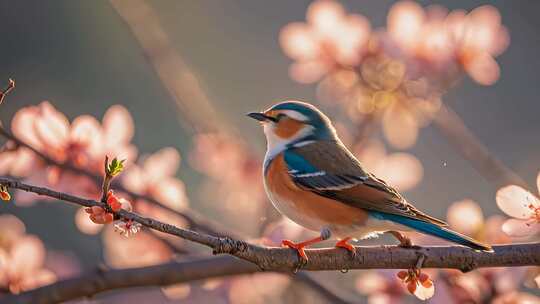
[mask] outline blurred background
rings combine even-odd
[[[1,106],[0,118],[4,126],[9,128],[13,117],[21,108],[47,101],[70,120],[86,113],[100,120],[112,105],[123,105],[134,121],[133,145],[137,147],[139,160],[167,146],[177,149],[181,158],[179,170],[171,173],[185,190],[185,201],[179,210],[189,208],[248,238],[266,235],[271,244],[278,245],[277,235],[301,238],[306,233],[279,218],[262,192],[259,166],[265,150],[265,139],[258,125],[246,118],[245,113],[264,109],[279,101],[293,99],[316,103],[336,121],[344,140],[364,162],[384,160],[387,165],[371,165],[373,170],[398,182],[406,197],[420,209],[440,218],[447,218],[448,207],[457,201],[470,200],[480,207],[484,218],[504,214],[496,205],[495,192],[504,184],[489,181],[459,152],[468,146],[452,144],[440,129],[426,122],[415,124],[418,134],[408,143],[399,142],[403,135],[393,135],[383,124],[385,119],[365,113],[352,113],[346,102],[332,99],[334,92],[326,93],[323,80],[307,84],[294,81],[289,66],[295,61],[288,56],[286,38],[280,32],[291,22],[305,22],[310,1],[104,1],[56,1],[46,3],[20,0],[0,2],[1,38],[0,59],[0,84],[14,78],[18,85]],[[524,180],[536,195],[536,178],[540,168],[539,111],[540,86],[535,83],[540,65],[539,13],[540,1],[489,1],[498,11],[510,35],[509,46],[496,58],[501,76],[491,85],[483,85],[463,74],[440,94],[444,104],[453,109],[488,151]],[[15,196],[15,203],[1,204],[0,213],[14,215],[24,223],[27,233],[39,236],[47,250],[46,267],[55,271],[57,277],[74,275],[102,264],[114,267],[147,265],[167,261],[174,253],[165,253],[144,261],[121,265],[113,256],[121,249],[109,249],[108,230],[97,234],[82,234],[75,221],[76,207],[60,203],[38,202],[29,207],[19,207]],[[105,294],[88,301],[99,303],[123,302],[135,294],[158,303],[170,301],[230,303],[288,303],[299,299],[325,301],[307,287],[290,287],[296,283],[272,283],[284,287],[277,291],[262,291],[251,298],[232,297],[233,290],[241,295],[248,283],[226,282],[210,290],[198,283],[168,298],[157,288],[141,289],[128,295],[122,291]],[[348,14],[361,14],[370,22],[372,31],[386,27],[388,13],[395,1],[352,1],[339,1]],[[346,274],[316,273],[316,280],[337,277],[330,288],[355,301],[364,302],[369,299],[357,280],[362,272],[352,271]],[[417,1],[423,7],[434,4],[469,11],[486,3],[486,1]],[[366,117],[383,121],[358,138],[355,131],[365,127]],[[128,181],[122,181],[123,186],[135,192],[142,191]],[[209,253],[196,246],[179,244],[196,252]],[[392,243],[391,238],[383,238],[367,244]],[[394,164],[402,167],[398,177],[392,175]],[[400,296],[399,301],[414,302],[412,297]],[[175,152],[162,159],[176,161]],[[521,286],[530,293],[538,294],[537,290]],[[134,247],[126,251],[146,250]],[[64,191],[77,192],[69,186]]]

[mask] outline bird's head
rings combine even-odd
[[[328,117],[314,106],[307,103],[296,101],[286,101],[277,104],[262,112],[253,112],[248,114],[248,116],[259,121],[263,126],[266,137],[269,151],[278,149],[282,150],[292,144],[310,141],[333,140],[337,139],[335,131]]]

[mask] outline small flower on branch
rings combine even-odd
[[[140,223],[135,222],[131,220],[120,220],[119,222],[114,225],[115,229],[115,231],[119,232],[120,234],[126,237],[129,237],[137,233],[141,230],[142,226]]]
[[[91,221],[97,224],[108,224],[113,222],[114,218],[114,217],[113,213],[107,212],[104,208],[97,206],[94,206],[90,207],[85,209],[85,210],[89,215]]]
[[[7,186],[3,185],[0,185],[0,198],[4,201],[9,201],[11,199],[11,195],[9,194]]]
[[[84,210],[89,214],[91,221],[97,224],[108,224],[114,222],[114,215],[113,213],[123,209],[131,211],[131,203],[127,200],[123,198],[119,198],[114,194],[112,190],[108,190],[106,197],[106,203],[109,210],[106,210],[105,208],[97,206],[93,206]]]
[[[521,187],[513,185],[503,187],[497,191],[496,200],[499,207],[502,211],[512,218],[507,220],[503,225],[502,230],[511,237],[523,237],[536,235],[540,230],[540,199],[532,193]],[[538,189],[540,190],[540,173],[537,178]]]
[[[434,290],[435,290],[433,282],[430,278],[428,274],[424,273],[419,269],[412,268],[407,271],[403,270],[397,273],[397,277],[404,283],[406,283],[407,289],[409,292],[421,300],[426,300],[430,298],[434,295]]]

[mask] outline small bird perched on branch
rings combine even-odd
[[[354,238],[360,239],[387,232],[391,234],[400,241],[400,246],[411,247],[411,240],[400,232],[414,230],[478,250],[491,251],[491,247],[449,229],[445,222],[428,215],[418,210],[393,188],[364,169],[361,164],[339,139],[329,118],[314,106],[307,103],[295,101],[286,101],[275,105],[263,112],[251,112],[248,116],[261,122],[267,141],[267,151],[265,156],[263,172],[266,192],[275,207],[283,214],[298,224],[314,231],[320,231],[320,237],[298,243],[283,239],[282,245],[295,249],[303,260],[308,260],[303,248],[334,236],[340,239],[335,246],[347,249],[354,255],[356,249],[347,242]]]

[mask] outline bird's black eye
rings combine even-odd
[[[275,117],[276,121],[277,122],[278,122],[283,119],[287,117],[288,116],[282,113],[280,113]]]

